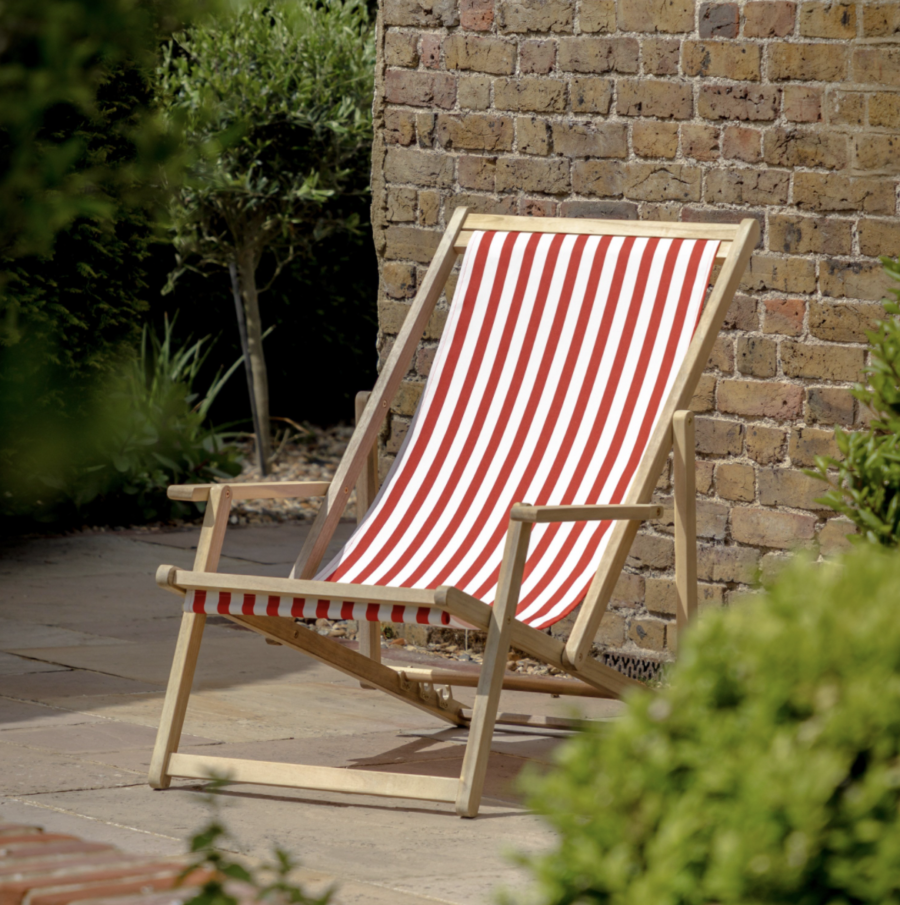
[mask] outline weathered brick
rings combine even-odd
[[[580,7],[579,20],[579,27],[582,32],[591,33],[611,33],[616,31],[616,0],[582,0]]]
[[[785,204],[788,198],[790,183],[790,173],[785,170],[774,170],[742,168],[738,169],[715,169],[707,172],[705,200],[709,203],[750,204]]]
[[[661,118],[687,119],[691,117],[693,103],[691,85],[658,80],[640,79],[642,80],[624,79],[618,82],[617,113],[626,116],[651,116]]]
[[[778,117],[780,98],[780,90],[770,86],[760,87],[741,85],[701,85],[698,103],[698,112],[701,117],[712,120],[771,121]]]
[[[414,33],[389,31],[385,37],[384,60],[387,67],[417,67],[419,62],[419,56],[417,46],[419,37]]]
[[[671,123],[661,123],[650,121],[639,121],[634,124],[632,132],[632,143],[635,154],[642,157],[660,157],[672,159],[677,155],[678,147],[678,125]]]
[[[404,147],[412,144],[415,139],[415,115],[409,111],[387,110],[385,114],[384,127],[384,135],[386,144],[398,144]]]
[[[470,208],[472,212],[504,216],[509,216],[517,214],[517,198],[513,196],[499,198],[489,195],[466,193],[458,193],[446,199],[444,204],[445,222],[450,217],[457,207],[464,206]],[[448,286],[448,296],[450,291]]]
[[[645,603],[649,612],[664,615],[675,615],[676,611],[677,592],[674,580],[670,578],[649,578],[647,582]],[[724,600],[723,588],[719,585],[703,584],[698,584],[697,591],[698,610],[702,611],[711,607],[722,607]],[[674,625],[670,624],[667,627],[667,646],[674,647],[672,643],[675,639]]]
[[[723,499],[748,502],[755,499],[755,470],[752,466],[736,463],[721,463],[716,466],[716,489],[719,496]]]
[[[533,117],[518,117],[516,122],[518,149],[520,153],[546,156],[550,153],[551,143],[550,122]]]
[[[777,334],[789,336],[798,336],[803,332],[806,309],[806,303],[800,299],[769,299],[764,301],[764,309],[763,332],[769,334]]]
[[[866,37],[895,37],[900,36],[900,9],[894,0],[887,0],[887,2],[879,3],[865,3],[862,8],[863,18],[863,29]]]
[[[795,25],[796,3],[783,0],[764,0],[764,2],[750,2],[745,5],[744,10],[745,21],[743,34],[747,37],[786,37],[794,32]]]
[[[424,383],[413,382],[408,380],[402,381],[395,394],[391,404],[391,410],[397,414],[410,417],[414,414],[419,402],[424,387]]]
[[[498,23],[501,31],[505,33],[527,33],[531,32],[544,33],[572,33],[574,18],[574,2],[570,0],[499,0]]]
[[[878,300],[883,298],[891,284],[880,263],[826,259],[820,267],[819,287],[823,295],[831,297],[841,297],[864,300]]]
[[[627,633],[628,639],[632,641],[640,648],[653,651],[662,651],[665,647],[665,623],[659,620],[647,619],[635,619],[629,628]]]
[[[695,76],[728,78],[735,80],[759,80],[761,75],[761,46],[748,42],[694,41],[688,40],[682,44],[682,66],[685,74]]]
[[[424,66],[429,69],[441,69],[441,39],[439,35],[433,34],[426,34],[422,36],[420,50],[421,61]]]
[[[859,379],[865,356],[865,349],[832,344],[809,345],[792,342],[783,342],[781,346],[781,358],[783,371],[787,376],[842,381],[854,381]]]
[[[642,218],[648,220],[655,220],[661,222],[678,222],[683,208],[680,202],[674,201],[669,201],[660,203],[648,202],[644,202],[641,206]]]
[[[857,211],[875,214],[892,214],[894,210],[894,199],[891,185],[877,178],[856,178],[835,174],[796,172],[794,176],[793,196],[795,204],[801,209],[825,212]]]
[[[653,33],[680,33],[692,31],[694,24],[694,5],[692,0],[635,0],[617,0],[617,20],[619,31]]]
[[[714,462],[710,460],[697,459],[695,462],[695,485],[698,493],[703,494],[709,494],[712,489],[714,470]]]
[[[786,435],[784,431],[778,429],[760,425],[751,425],[746,428],[746,439],[747,455],[759,464],[768,465],[778,461],[784,457]]]
[[[755,580],[759,562],[759,552],[751,548],[738,546],[710,545],[701,544],[698,548],[698,578],[708,581],[750,584]]]
[[[900,220],[895,218],[888,220],[862,219],[858,225],[860,250],[864,255],[875,256],[884,254],[887,249],[900,249]]]
[[[791,122],[806,123],[816,123],[822,121],[822,102],[823,92],[821,88],[803,85],[785,85],[783,92],[783,112],[785,119]]]
[[[524,74],[530,74],[545,75],[553,70],[556,60],[556,43],[549,40],[529,40],[519,44],[519,69]]]
[[[683,154],[696,160],[707,161],[717,160],[719,154],[719,130],[710,126],[690,124],[685,124],[681,127],[681,141]]]
[[[386,452],[396,455],[402,446],[408,432],[410,424],[410,419],[391,414],[390,425],[388,438],[385,443],[385,448]]]
[[[812,253],[838,255],[849,255],[852,250],[852,221],[832,218],[800,216],[789,214],[774,214],[769,217],[769,248],[773,251],[799,255]]]
[[[883,92],[869,95],[868,100],[868,116],[870,125],[877,127],[897,128],[900,123],[900,93],[889,93]]]
[[[610,123],[592,124],[570,121],[552,123],[553,151],[568,157],[626,158],[627,154],[627,127],[620,123]]]
[[[720,412],[752,417],[766,417],[778,420],[793,420],[799,417],[802,407],[803,393],[801,387],[783,382],[724,379],[719,382],[718,395],[718,405]]]
[[[859,46],[854,48],[852,57],[853,77],[854,82],[875,85],[879,87],[900,87],[900,47],[887,45],[877,45],[875,46]]]
[[[645,582],[644,577],[623,571],[620,575],[613,590],[611,601],[614,605],[634,608],[643,602],[645,590]]]
[[[724,129],[723,142],[723,157],[727,159],[735,159],[750,163],[755,163],[761,161],[761,131],[752,128],[735,126],[728,126]]]
[[[516,63],[517,49],[515,44],[498,38],[460,33],[448,35],[444,43],[445,62],[448,69],[483,72],[498,75],[507,75],[514,72]]]
[[[386,26],[452,27],[459,24],[458,6],[456,0],[384,0],[384,21]]]
[[[560,217],[582,217],[598,219],[613,219],[638,220],[638,206],[632,202],[616,201],[564,201],[560,206]]]
[[[456,97],[456,82],[454,77],[447,73],[437,73],[402,70],[388,70],[385,80],[385,97],[388,102],[413,106],[450,108],[454,105]]]
[[[821,503],[815,503],[816,499],[823,496],[827,488],[823,483],[797,470],[786,468],[760,468],[758,478],[760,504],[764,505],[812,510],[820,510],[825,508]]]
[[[666,570],[674,566],[674,542],[672,538],[643,534],[638,534],[631,548],[626,565],[636,569],[646,568],[660,570]]]
[[[884,308],[879,304],[851,301],[836,303],[816,301],[811,302],[809,321],[810,333],[815,337],[834,342],[867,342],[866,331],[874,330],[876,321],[884,317]]]
[[[723,325],[724,329],[732,329],[750,331],[758,329],[759,323],[759,318],[756,299],[737,292],[728,310]]]
[[[734,347],[734,341],[731,337],[724,335],[719,335],[716,339],[713,349],[710,355],[709,366],[718,370],[724,373],[732,373],[734,369],[735,358]]]
[[[633,73],[638,72],[639,50],[638,41],[632,38],[603,38],[585,37],[569,38],[560,38],[558,54],[558,65],[561,70],[591,74],[598,74],[610,71]]]
[[[494,20],[494,0],[460,0],[459,8],[460,24],[462,28],[475,31],[490,31]]]
[[[641,44],[641,51],[643,63],[643,73],[650,75],[664,76],[678,74],[681,42],[676,39],[654,38],[644,38]]]
[[[440,218],[441,197],[440,194],[434,191],[423,191],[418,194],[419,214],[419,219],[418,221],[420,225],[430,227],[437,226]]]
[[[416,287],[416,273],[414,265],[391,261],[386,261],[382,268],[382,281],[386,292],[390,297],[398,299],[409,298],[415,295]]]
[[[860,126],[865,123],[866,96],[860,92],[829,90],[826,98],[825,109],[826,118],[830,124]]]
[[[854,547],[849,538],[859,533],[856,526],[846,518],[830,518],[819,532],[817,538],[821,553],[826,556],[832,556],[848,552]]]
[[[765,547],[787,549],[795,547],[800,541],[813,539],[815,531],[816,517],[812,515],[806,515],[775,510],[742,507],[733,509],[731,519],[732,537],[738,542]]]
[[[422,263],[430,263],[440,239],[440,233],[432,230],[421,229],[413,226],[391,225],[384,230],[385,246],[384,257],[388,260],[410,260]],[[379,323],[383,325],[382,319],[379,314]]]
[[[739,9],[736,3],[717,3],[705,2],[701,4],[699,18],[699,33],[701,38],[736,38],[739,32],[740,16]]]
[[[623,196],[625,186],[625,170],[623,165],[616,161],[593,161],[577,160],[574,164],[572,176],[572,183],[574,191],[580,194],[592,194],[600,196]]]
[[[436,138],[440,147],[446,150],[455,150],[462,149],[492,151],[511,150],[514,139],[514,123],[512,118],[493,115],[469,114],[462,116],[450,114],[440,114],[437,119]]]
[[[557,202],[545,199],[521,198],[518,202],[518,214],[522,216],[543,217],[549,217],[556,216],[557,208]]]
[[[847,78],[848,71],[849,47],[837,44],[797,44],[780,42],[770,45],[767,76],[772,80],[808,80],[837,82]]]
[[[416,113],[416,125],[417,143],[420,148],[425,149],[432,149],[434,142],[434,134],[436,119],[435,113]]]
[[[857,29],[856,4],[852,3],[820,2],[803,2],[800,7],[798,21],[798,32],[802,37],[836,39],[851,39],[856,37]]]
[[[496,174],[496,191],[520,189],[526,192],[537,192],[547,194],[564,194],[568,192],[570,183],[568,161],[561,159],[519,158],[502,158],[498,160]]]
[[[752,258],[741,284],[743,288],[760,291],[770,290],[788,293],[813,293],[816,289],[815,262],[808,259],[792,257],[778,257],[770,255],[756,254]]]
[[[388,148],[385,159],[385,175],[389,183],[410,183],[432,187],[446,187],[452,185],[454,172],[454,159],[441,153],[401,148]]]
[[[562,112],[566,106],[565,82],[557,79],[525,77],[518,79],[497,79],[494,84],[494,107],[499,110],[546,112]]]
[[[701,454],[717,456],[736,455],[740,454],[743,446],[743,425],[739,422],[708,418],[696,418],[695,423],[696,444],[697,450]]]
[[[470,76],[461,76],[458,81],[457,92],[459,106],[464,109],[473,110],[488,110],[491,104],[490,94],[492,80],[487,76],[474,75]]]
[[[638,200],[661,200],[698,201],[700,197],[701,179],[701,172],[699,168],[680,164],[665,164],[631,163],[625,168],[624,191],[627,198]]]
[[[571,80],[570,91],[573,113],[584,113],[591,112],[605,114],[609,112],[612,96],[612,82],[607,79],[592,77],[576,77]]]
[[[736,363],[738,371],[745,375],[759,377],[771,377],[775,375],[777,363],[777,346],[774,341],[753,336],[743,336],[738,338]]]
[[[421,377],[426,378],[429,374],[435,358],[437,349],[435,346],[423,347],[421,346],[417,349],[415,361],[415,371]]]
[[[823,386],[807,388],[806,420],[817,423],[851,425],[854,419],[854,399],[849,390],[843,388]]]
[[[848,162],[848,149],[847,138],[844,134],[827,132],[779,129],[771,129],[766,132],[764,138],[764,159],[769,165],[795,167],[816,167],[832,169],[844,169]]]
[[[894,174],[900,174],[900,138],[894,135],[868,133],[852,136],[856,168],[863,170],[872,170]]]
[[[625,639],[626,619],[621,614],[608,610],[603,614],[597,634],[594,642],[605,648],[619,648],[623,646]]]
[[[394,222],[414,222],[416,218],[417,206],[417,192],[413,189],[399,188],[401,189],[389,189],[386,194],[386,215],[388,220]]]
[[[698,386],[693,395],[689,406],[690,410],[696,413],[711,411],[715,405],[715,390],[717,381],[715,376],[706,374],[701,376],[698,382]]]
[[[792,430],[789,442],[789,453],[793,466],[811,467],[815,465],[815,456],[828,456],[840,459],[842,456],[836,444],[833,431],[822,430],[808,427]],[[822,495],[821,491],[818,495]]]

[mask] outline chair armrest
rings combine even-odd
[[[514,504],[510,513],[510,520],[535,523],[611,520],[645,520],[663,517],[664,506],[655,504],[636,504],[632,505],[614,504],[579,506],[572,505],[546,506],[539,506],[524,504]]]
[[[323,481],[286,482],[259,482],[230,484],[233,500],[280,499],[322,496],[327,493],[331,482]],[[208,501],[210,488],[223,485],[198,484],[190,485],[170,485],[166,493],[169,499],[191,502]]]

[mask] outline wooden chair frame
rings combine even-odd
[[[614,698],[640,684],[590,657],[591,646],[641,521],[662,517],[663,507],[649,502],[668,453],[674,448],[674,519],[678,632],[688,623],[697,605],[694,426],[689,404],[759,234],[758,223],[750,218],[734,225],[526,218],[472,214],[459,207],[452,217],[373,391],[357,399],[357,425],[333,481],[173,486],[170,498],[207,503],[192,572],[161,565],[156,582],[179,595],[199,589],[439,608],[488,633],[473,709],[465,709],[444,686],[473,684],[467,675],[448,670],[395,669],[380,663],[380,624],[361,624],[359,653],[286,618],[231,615],[230,620],[301,652],[452,725],[470,728],[460,779],[246,760],[177,753],[206,616],[186,612],[183,617],[149,775],[151,787],[167,788],[173,776],[204,779],[214,772],[228,775],[232,781],[455,803],[458,815],[473,818],[478,812],[495,723],[559,726],[567,721],[497,712],[502,688]],[[377,435],[455,261],[474,230],[492,230],[720,240],[720,272],[704,308],[700,323],[623,505],[533,506],[517,504],[512,508],[496,598],[492,607],[450,586],[427,591],[313,581],[355,483],[358,491],[358,518],[369,508],[377,489]],[[566,644],[514,619],[532,525],[536,523],[615,519],[610,540]],[[288,579],[219,574],[217,570],[232,500],[301,497],[326,497]],[[574,680],[506,675],[505,664],[510,646],[571,675]]]

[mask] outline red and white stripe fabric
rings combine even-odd
[[[338,555],[317,575],[317,580],[425,589],[452,585],[489,604],[494,600],[511,506],[518,501],[539,505],[622,503],[698,324],[718,245],[717,241],[506,232],[475,232],[467,248],[448,320],[418,409],[396,461],[370,511]],[[517,618],[540,629],[562,619],[584,596],[609,538],[610,522],[537,525],[533,528]],[[423,608],[381,607],[393,611],[390,621],[443,622],[446,615]],[[277,606],[291,609],[290,615],[313,615],[309,602],[282,600]],[[314,604],[327,607],[343,613],[340,604]],[[198,607],[196,594],[187,608]]]

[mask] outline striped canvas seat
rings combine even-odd
[[[519,502],[534,504],[594,504],[623,502],[699,320],[719,241],[514,232],[475,232],[469,241],[449,316],[421,402],[391,471],[373,506],[343,549],[317,576],[318,580],[408,588],[456,587],[487,603],[493,603],[512,504]],[[609,521],[535,525],[516,617],[536,628],[545,628],[568,614],[583,599],[609,538]],[[451,617],[438,609],[191,591],[186,598],[187,611],[448,624]]]

